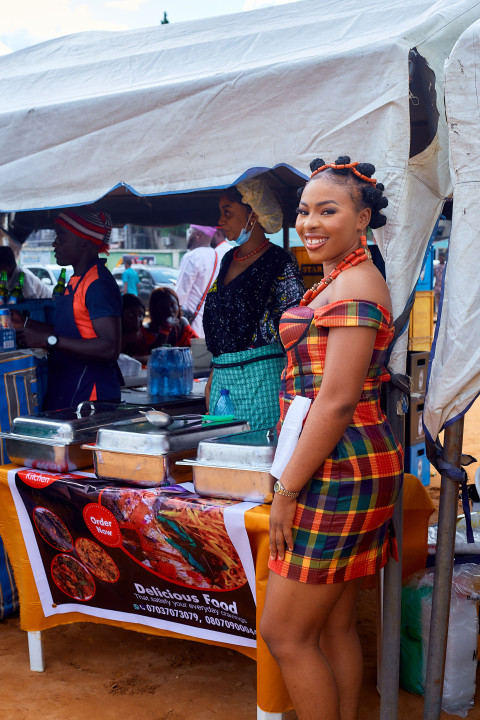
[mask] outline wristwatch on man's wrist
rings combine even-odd
[[[46,341],[48,350],[49,349],[53,348],[57,345],[58,341],[58,336],[52,334],[48,336]]]
[[[281,482],[281,481],[277,480],[274,485],[274,492],[279,495],[281,495],[292,498],[296,498],[298,497],[300,493],[299,492],[295,492],[287,491]]]

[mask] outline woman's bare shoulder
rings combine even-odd
[[[342,300],[355,299],[360,299],[369,301],[380,305],[391,313],[392,309],[390,294],[384,278],[377,268],[372,263],[365,263],[353,269],[345,271],[339,275],[329,288],[330,301],[334,302]]]

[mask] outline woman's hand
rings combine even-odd
[[[270,515],[269,535],[270,557],[275,560],[276,559],[283,560],[285,556],[285,544],[291,552],[293,549],[292,527],[297,505],[296,499],[287,497],[283,495],[275,494],[272,505]]]

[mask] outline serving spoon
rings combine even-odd
[[[174,418],[168,414],[164,412],[155,410],[150,410],[146,411],[140,411],[145,417],[147,421],[154,425],[158,427],[167,427],[173,423]]]

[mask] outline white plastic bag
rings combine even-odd
[[[480,566],[471,563],[454,566],[452,586],[442,704],[442,710],[449,714],[465,718],[469,710],[473,707],[476,684],[478,634],[479,630],[477,604],[480,594]],[[401,662],[400,680],[403,687],[412,692],[423,693],[425,688],[431,612],[432,605],[433,569],[414,576],[402,592]]]

